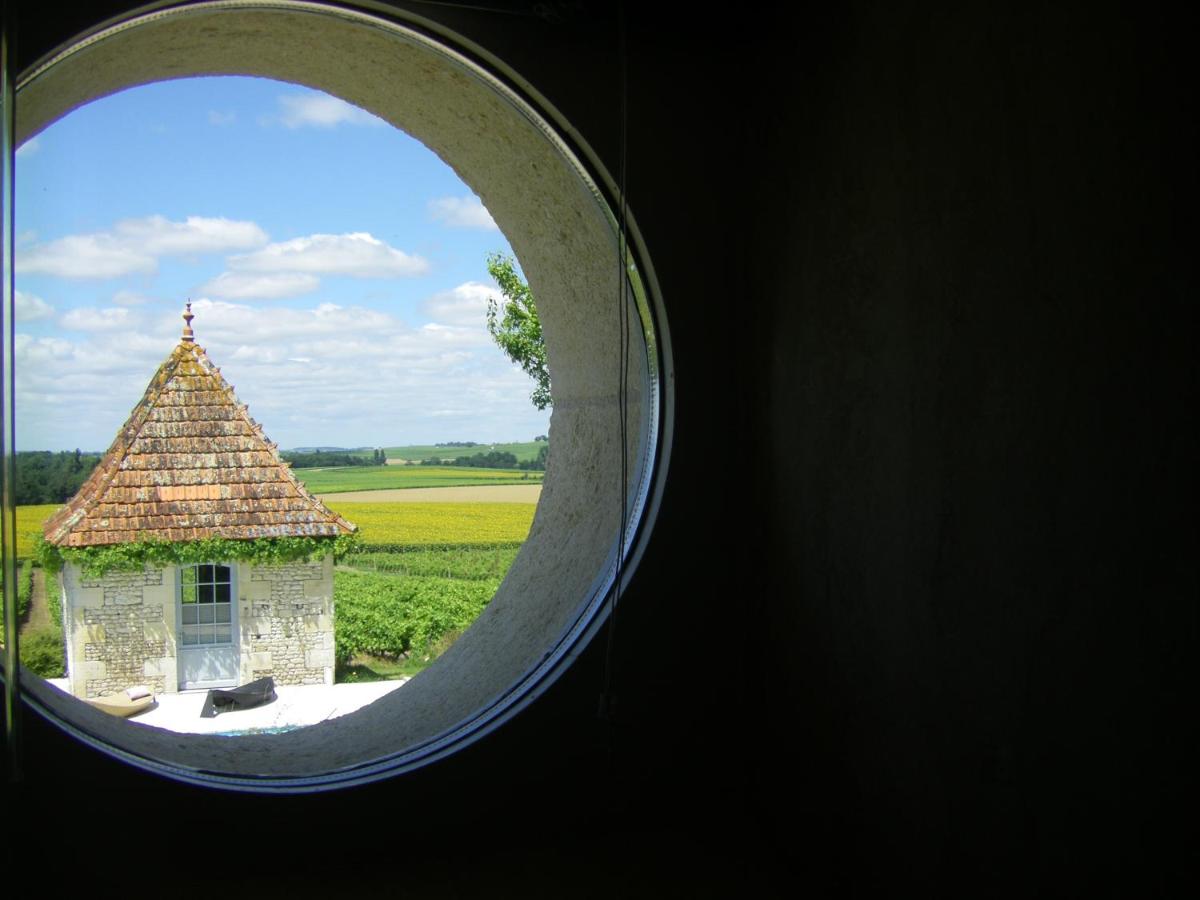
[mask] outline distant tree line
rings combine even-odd
[[[77,449],[73,451],[21,451],[16,453],[14,462],[16,477],[15,504],[22,505],[64,503],[74,495],[102,458],[100,454],[84,453]]]
[[[537,457],[532,460],[519,461],[515,455],[509,452],[495,451],[468,456],[461,456],[449,461],[434,457],[421,461],[420,465],[513,469],[531,471],[545,471],[548,452],[548,444],[540,447]]]
[[[480,445],[476,442],[470,441],[461,442],[454,441],[450,442],[439,442],[433,446],[442,447],[467,448],[478,446]]]
[[[377,448],[372,451],[371,459],[347,452],[325,452],[320,450],[313,452],[286,452],[281,454],[282,458],[296,468],[333,467],[375,465],[385,465],[387,461],[386,452],[381,449]]]

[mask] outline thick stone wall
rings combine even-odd
[[[272,674],[277,684],[332,684],[334,675],[332,556],[327,556],[323,561],[253,568],[243,565],[240,572],[242,667],[244,681]]]
[[[75,566],[68,564],[63,573],[65,594],[64,615],[69,625],[70,687],[75,696],[92,698],[123,690],[134,685],[144,685],[156,693],[174,689],[175,655],[172,633],[174,589],[173,582],[162,570],[110,573],[100,578],[84,578]]]
[[[550,683],[530,673],[567,656],[563,635],[577,635],[576,624],[604,615],[600,601],[614,564],[624,489],[630,510],[653,509],[657,501],[642,476],[652,468],[656,450],[670,456],[670,429],[659,432],[651,414],[669,410],[673,378],[668,361],[657,357],[670,346],[665,329],[654,335],[654,354],[647,354],[645,321],[633,310],[628,322],[613,299],[622,293],[615,216],[597,196],[612,184],[606,176],[583,175],[533,113],[487,78],[472,74],[461,59],[430,48],[421,37],[395,34],[375,22],[359,24],[344,16],[278,8],[247,9],[189,5],[185,12],[160,14],[94,41],[21,86],[16,138],[22,142],[77,105],[136,84],[191,75],[257,75],[318,88],[347,100],[404,129],[446,161],[480,198],[510,241],[536,296],[554,383],[553,450],[530,537],[491,604],[430,672],[385,704],[389,711],[354,739],[336,743],[373,758],[442,733],[488,708],[505,717],[519,706],[495,705],[514,686]],[[270,669],[271,628],[265,623],[243,647],[243,676]],[[626,338],[633,339],[627,383],[613,362]],[[323,648],[305,651],[310,668],[326,667]],[[331,768],[340,765],[322,751],[305,760],[320,758]],[[634,287],[631,297],[653,297],[656,291]],[[651,279],[653,269],[639,260],[637,271]],[[628,422],[628,446],[621,447],[622,421]],[[245,578],[241,587],[256,595],[256,584]],[[259,660],[245,666],[248,645]],[[641,243],[635,228],[630,238],[635,248]]]

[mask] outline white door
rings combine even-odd
[[[237,608],[233,566],[218,564],[201,564],[181,567],[179,575],[178,642],[179,689],[226,687],[238,685],[239,653],[237,643]]]

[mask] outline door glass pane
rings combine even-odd
[[[233,615],[232,567],[218,564],[200,564],[180,568],[180,645],[198,648],[215,645],[229,645],[233,643],[232,623]]]

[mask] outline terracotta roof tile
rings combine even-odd
[[[46,539],[55,545],[76,547],[147,540],[188,541],[210,538],[242,539],[297,536],[335,536],[356,531],[356,527],[327,508],[300,483],[269,440],[199,345],[190,340],[185,330],[185,338],[158,369],[143,396],[96,469],[72,499],[43,526]]]

